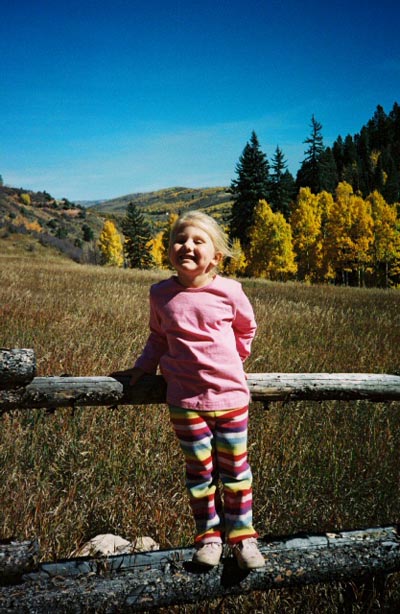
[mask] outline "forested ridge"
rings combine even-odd
[[[270,158],[264,153],[254,130],[245,146],[234,171],[236,176],[227,187],[194,189],[178,187],[145,194],[131,194],[108,201],[96,202],[95,206],[87,208],[64,199],[58,201],[45,192],[35,193],[28,190],[6,187],[0,177],[0,238],[19,233],[29,234],[43,244],[55,247],[79,262],[138,268],[168,268],[167,246],[169,230],[176,216],[187,209],[202,209],[217,219],[229,234],[235,254],[225,265],[225,272],[234,275],[251,276],[284,281],[291,279],[357,285],[400,286],[400,106],[395,102],[388,115],[380,105],[358,134],[337,137],[331,147],[324,146],[323,127],[312,115],[309,135],[304,142],[304,159],[295,177],[289,172],[284,152],[278,145]]]

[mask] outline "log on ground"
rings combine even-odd
[[[31,541],[28,540],[23,542],[11,541],[4,543],[0,543],[0,584],[11,583],[20,579],[24,573],[37,569],[38,561],[39,549],[37,540]]]
[[[20,584],[0,588],[0,611],[6,613],[34,614],[97,612],[135,612],[178,604],[188,604],[229,595],[243,595],[251,592],[321,583],[368,578],[374,575],[388,574],[400,571],[400,539],[396,526],[309,536],[304,535],[275,540],[259,540],[260,548],[266,560],[265,567],[249,572],[241,571],[231,555],[225,556],[219,565],[209,570],[191,564],[193,549],[185,548],[95,559],[78,559],[42,564],[36,573],[25,574]]]

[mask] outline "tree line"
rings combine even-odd
[[[236,166],[236,176],[230,186],[233,202],[227,227],[235,255],[226,264],[226,272],[235,275],[246,275],[275,280],[295,279],[313,282],[330,282],[357,285],[397,286],[400,282],[400,222],[399,218],[400,182],[400,109],[396,102],[388,116],[380,105],[371,119],[356,136],[338,137],[331,148],[323,146],[322,126],[313,116],[311,120],[311,134],[306,140],[305,157],[295,178],[289,173],[283,151],[277,146],[270,163],[253,131]],[[166,254],[169,231],[175,215],[170,215],[166,226],[154,236],[143,214],[135,203],[130,203],[121,225],[123,240],[112,220],[106,220],[99,242],[104,263],[142,268],[169,266]]]

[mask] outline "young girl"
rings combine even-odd
[[[155,373],[158,365],[167,383],[167,400],[170,410],[170,418],[185,458],[187,486],[196,527],[194,563],[212,566],[219,564],[224,539],[231,546],[241,569],[251,569],[263,566],[265,562],[257,546],[257,534],[252,525],[252,475],[247,459],[247,432],[249,393],[242,363],[249,355],[256,327],[252,308],[239,282],[219,276],[216,271],[223,258],[231,254],[225,235],[213,218],[197,211],[184,214],[174,223],[170,236],[169,259],[177,274],[152,286],[150,292],[150,334],[142,354],[129,372],[132,385],[145,373]],[[217,486],[218,477],[223,485],[223,506],[218,495]]]

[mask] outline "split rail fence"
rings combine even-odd
[[[240,571],[231,556],[223,557],[221,565],[206,572],[192,564],[193,548],[181,548],[95,558],[87,557],[40,563],[37,540],[0,544],[0,612],[64,613],[71,612],[133,612],[180,604],[188,604],[230,595],[243,595],[251,592],[321,583],[344,582],[347,587],[361,584],[366,591],[379,590],[383,599],[385,582],[389,574],[400,572],[400,534],[398,524],[388,526],[310,535],[298,535],[260,541],[260,548],[266,559],[266,567],[248,572]],[[0,349],[0,414],[18,409],[96,406],[156,404],[165,402],[165,382],[161,376],[144,376],[135,387],[129,387],[127,378],[97,377],[36,377],[36,364],[34,351],[30,349]],[[256,373],[248,375],[248,384],[253,400],[262,402],[306,400],[339,400],[400,401],[400,376],[383,374],[344,373],[328,374]],[[352,597],[344,600],[344,611],[351,611]]]

